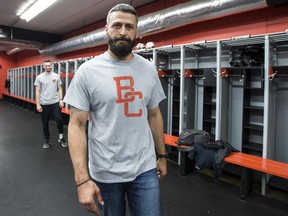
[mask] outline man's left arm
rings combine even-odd
[[[156,150],[158,155],[166,155],[166,150],[164,142],[164,137],[163,120],[161,112],[159,106],[156,106],[158,107],[149,110],[148,113],[148,119],[149,123],[152,133],[155,144]],[[167,173],[167,159],[165,158],[159,158],[157,162],[157,169],[159,178],[162,179]]]
[[[64,106],[63,97],[63,93],[62,86],[60,85],[58,85],[58,89],[59,101],[59,106],[62,108]]]

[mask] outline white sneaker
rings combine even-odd
[[[59,145],[60,143],[63,148],[69,147],[68,146],[68,144],[64,138],[60,139],[58,139]]]
[[[50,146],[49,141],[45,141],[43,145],[43,148],[46,149],[50,148]]]

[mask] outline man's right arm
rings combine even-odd
[[[88,112],[71,107],[70,118],[68,128],[68,132],[69,150],[72,162],[74,169],[75,180],[77,188],[78,195],[78,199],[82,206],[87,210],[95,214],[96,215],[100,215],[99,209],[96,205],[94,199],[94,195],[98,201],[99,205],[104,205],[100,192],[100,190],[96,184],[90,179],[89,170],[88,172],[87,149],[86,128],[86,124],[88,117]]]
[[[38,85],[34,86],[36,87],[35,90],[36,88],[35,93],[36,107],[36,108],[38,112],[42,112],[42,108],[40,104],[40,86]]]
[[[90,178],[87,163],[87,148],[86,129],[86,125],[88,116],[88,112],[80,110],[76,108],[72,107],[71,109],[68,130],[69,150],[72,162],[74,169],[75,179],[76,185]]]

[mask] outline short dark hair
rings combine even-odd
[[[107,15],[106,22],[108,25],[110,16],[111,13],[121,11],[119,12],[129,13],[135,15],[137,24],[138,22],[138,15],[134,7],[128,4],[122,3],[120,4],[118,4],[112,8],[110,10]]]
[[[49,60],[44,60],[44,63],[51,63],[51,60],[47,59]]]

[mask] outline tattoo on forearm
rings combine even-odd
[[[80,109],[73,107],[71,107],[70,110],[70,118],[72,118],[74,114],[74,113],[82,111]]]

